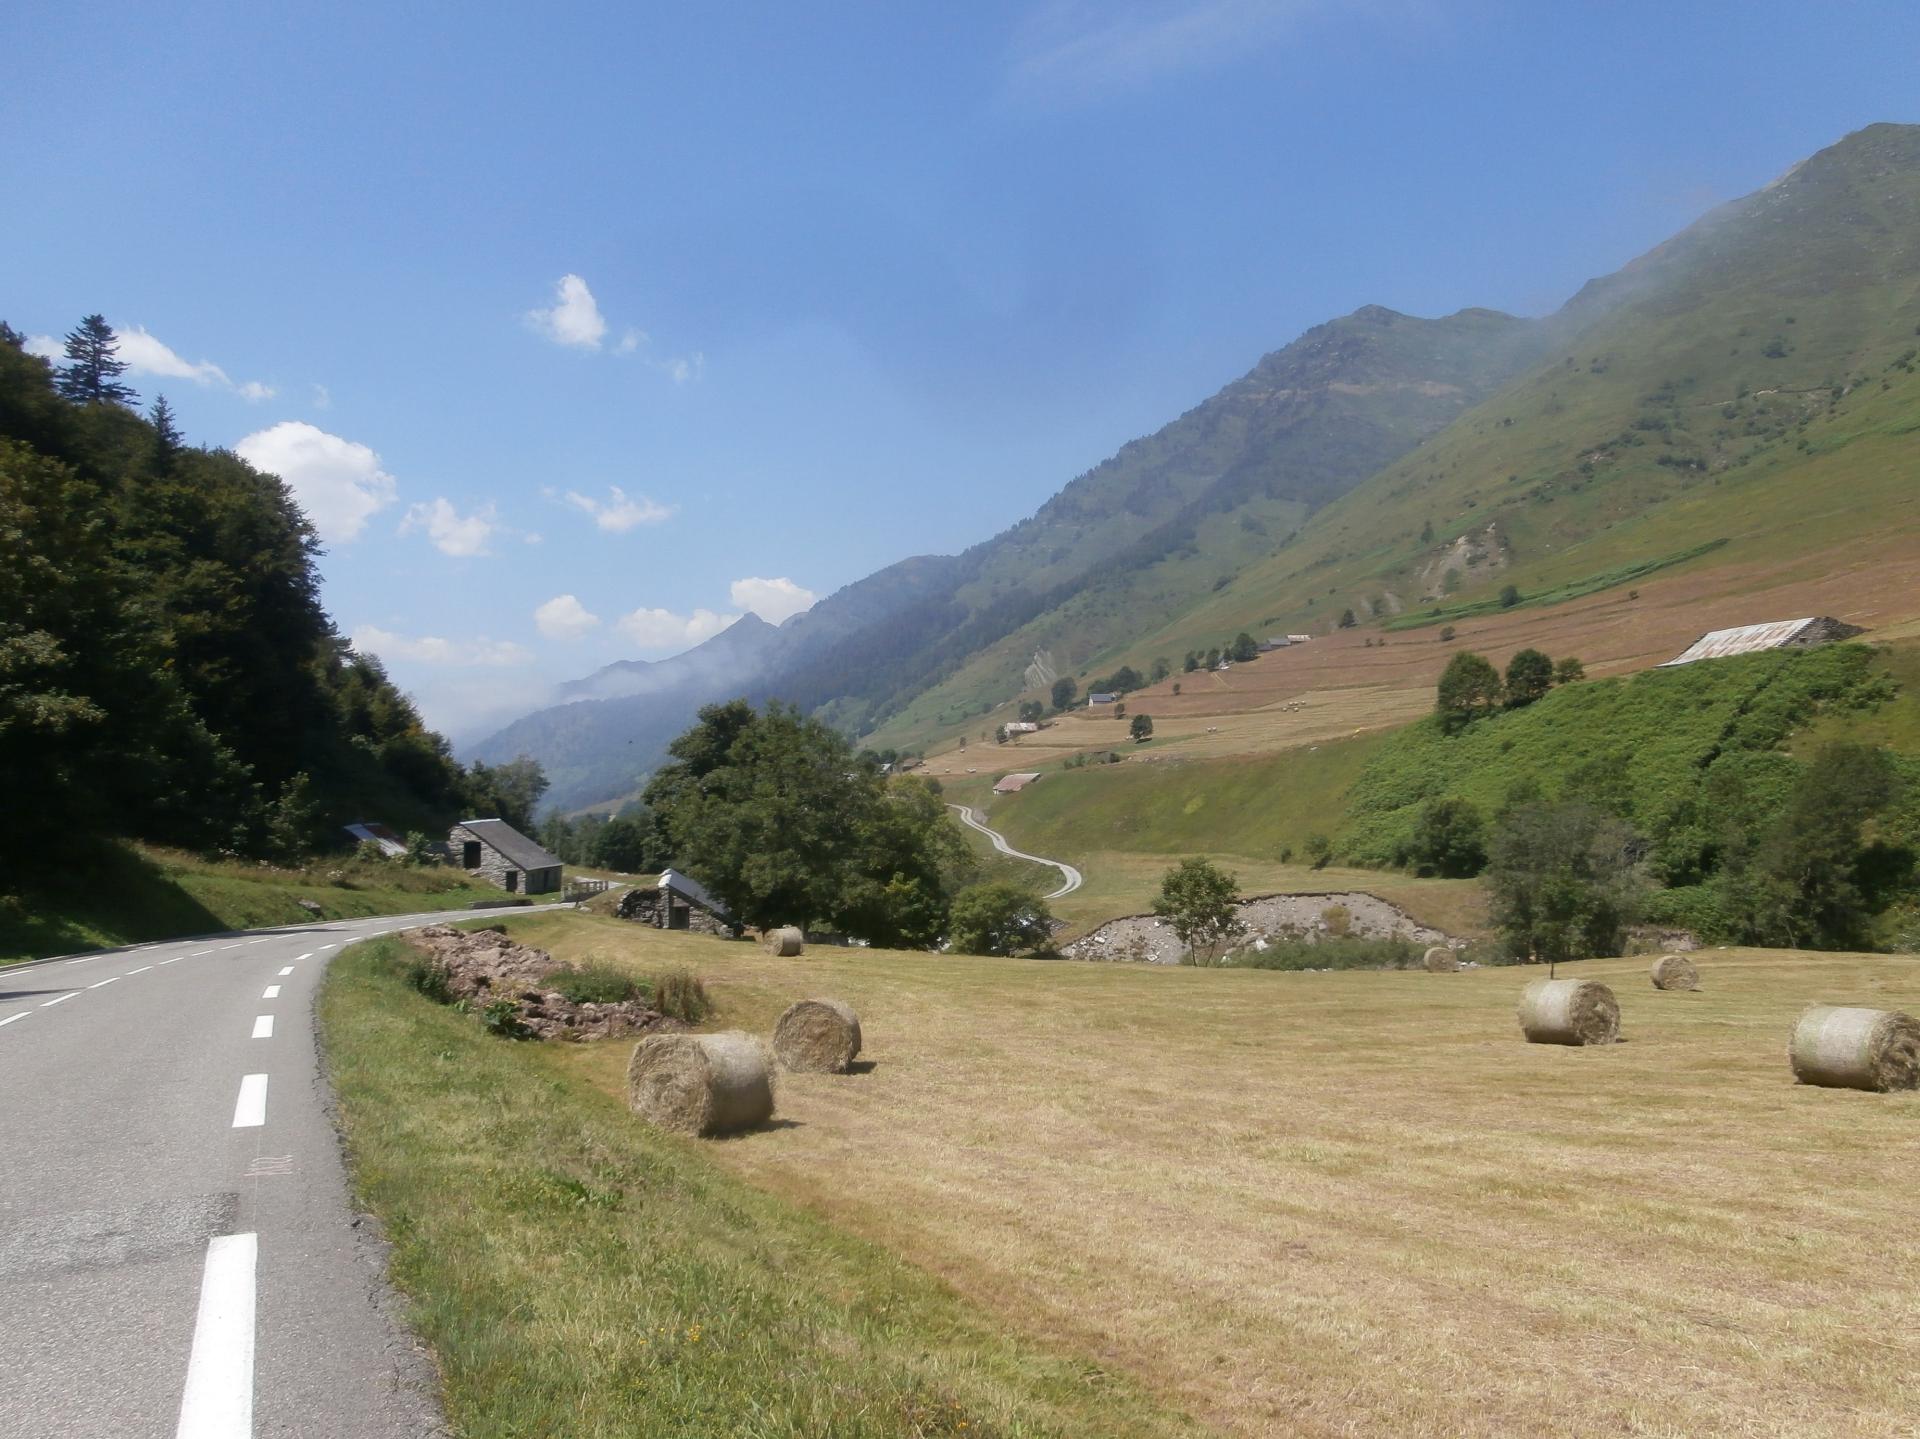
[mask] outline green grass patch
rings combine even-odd
[[[1422,968],[1425,948],[1409,940],[1389,938],[1377,939],[1343,936],[1319,940],[1283,940],[1269,943],[1263,951],[1249,947],[1235,952],[1226,962],[1229,967],[1298,972],[1329,970],[1405,970]]]
[[[354,857],[319,861],[298,869],[242,861],[206,860],[176,851],[103,842],[11,878],[12,889],[0,893],[0,965],[49,955],[209,933],[348,918],[463,908],[481,900],[502,898],[499,889],[471,883],[462,872],[443,867],[415,867]],[[300,906],[302,898],[318,905],[318,915]]]
[[[1722,537],[1676,552],[1559,584],[1534,593],[1523,594],[1515,605],[1503,605],[1497,596],[1433,607],[1387,620],[1380,628],[1391,631],[1409,630],[1477,616],[1500,613],[1510,609],[1552,606],[1633,582],[1659,571],[1678,566],[1723,548],[1729,542]]]
[[[437,1353],[451,1428],[466,1439],[537,1435],[864,1439],[956,1434],[993,1436],[1190,1434],[1196,1427],[1094,1362],[1026,1347],[924,1272],[714,1168],[696,1143],[649,1132],[612,1098],[574,1077],[538,1044],[506,1045],[408,987],[400,943],[388,939],[347,950],[331,967],[320,1001],[321,1023],[349,1143],[357,1198],[387,1226],[393,1280],[410,1299],[412,1324]]]

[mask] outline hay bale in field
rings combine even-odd
[[[628,1106],[643,1118],[663,1128],[694,1135],[714,1135],[761,1124],[773,1114],[774,1098],[769,1057],[760,1039],[741,1031],[710,1034],[655,1034],[643,1039],[634,1049],[627,1073]]]
[[[801,955],[804,949],[804,932],[797,927],[787,926],[766,931],[764,937],[765,950],[774,956],[789,957]]]
[[[1527,1042],[1581,1046],[1613,1043],[1618,1039],[1619,1007],[1611,988],[1594,980],[1541,978],[1528,984],[1519,1003],[1519,1021]]]
[[[1430,973],[1450,973],[1459,970],[1459,962],[1456,953],[1449,946],[1433,946],[1426,950],[1423,957],[1424,968]]]
[[[1905,1013],[1870,1008],[1814,1005],[1801,1014],[1792,1031],[1789,1050],[1791,1066],[1798,1083],[1884,1092],[1920,1088],[1920,1023]]]
[[[859,1018],[850,1005],[831,998],[802,1000],[789,1007],[780,1017],[773,1035],[774,1054],[787,1069],[799,1072],[845,1073],[861,1049],[862,1035]]]
[[[1699,988],[1699,976],[1697,967],[1683,955],[1670,953],[1659,956],[1654,962],[1650,971],[1652,984],[1656,989],[1674,991],[1693,991]]]

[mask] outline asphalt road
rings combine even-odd
[[[1002,854],[1058,869],[1063,877],[1062,885],[1042,898],[1049,900],[1060,898],[1080,888],[1084,881],[1082,873],[1076,868],[1063,862],[1027,853],[1012,847],[1000,833],[987,826],[969,806],[950,804],[967,826],[989,837],[995,849]]]
[[[412,1439],[442,1433],[429,1363],[398,1321],[378,1245],[353,1215],[316,1045],[313,1005],[323,968],[344,944],[461,915],[441,913],[309,925],[158,944],[0,969],[0,1439],[243,1439],[250,1435],[332,1439]]]

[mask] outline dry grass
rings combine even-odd
[[[1253,1435],[1881,1435],[1913,1431],[1910,1377],[1920,1363],[1913,1197],[1920,1182],[1920,1099],[1796,1087],[1785,1060],[1787,1030],[1809,999],[1911,1009],[1920,998],[1920,964],[1909,958],[1714,951],[1710,990],[1656,995],[1638,958],[1580,966],[1626,996],[1622,1044],[1586,1050],[1524,1044],[1512,1017],[1525,972],[1291,974],[1050,964],[820,949],[799,960],[573,916],[511,921],[557,951],[693,964],[723,1003],[724,1022],[765,1031],[791,999],[828,988],[861,1011],[870,1075],[789,1077],[781,1098],[785,1126],[710,1149],[715,1162],[931,1269],[1014,1328],[1134,1373],[1167,1399],[1226,1432]],[[559,1062],[600,1088],[619,1093],[628,1045],[562,1051]]]

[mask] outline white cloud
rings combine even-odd
[[[592,350],[600,348],[608,326],[587,283],[578,275],[566,274],[555,285],[555,302],[551,307],[528,312],[526,319],[535,329],[557,344]]]
[[[605,502],[568,490],[562,497],[566,503],[591,516],[599,529],[616,533],[623,533],[639,526],[660,523],[672,516],[674,510],[644,497],[631,498],[619,486],[609,486],[609,497]]]
[[[26,338],[24,345],[26,353],[37,356],[56,364],[64,362],[65,356],[64,346],[61,341],[50,335],[34,335]]]
[[[549,638],[564,640],[579,640],[601,623],[599,617],[589,612],[572,593],[557,596],[537,607],[534,612],[534,619],[541,633]]]
[[[738,609],[751,611],[769,623],[777,625],[792,616],[810,609],[818,598],[816,594],[785,577],[775,578],[748,577],[733,581],[730,588],[730,600]]]
[[[333,543],[356,539],[372,515],[396,501],[397,481],[381,468],[379,456],[367,446],[327,433],[305,422],[284,421],[246,436],[235,445],[235,452],[256,468],[283,478],[322,539]]]
[[[321,410],[329,409],[332,403],[329,389],[324,385],[315,382],[311,387],[313,408]]]
[[[616,629],[640,649],[656,649],[684,647],[699,643],[728,628],[741,617],[736,614],[719,614],[703,608],[683,616],[664,609],[642,608],[633,611],[617,620]]]
[[[118,354],[132,374],[189,380],[202,386],[223,388],[251,402],[258,402],[273,398],[276,392],[272,387],[256,380],[235,383],[220,366],[210,361],[190,362],[141,326],[135,325],[117,330]]]
[[[454,641],[434,636],[408,637],[371,625],[364,625],[353,631],[352,644],[356,650],[377,655],[387,661],[402,660],[437,666],[477,667],[509,667],[529,663],[535,657],[525,647],[509,641],[496,641],[485,638],[468,641]]]
[[[495,506],[490,502],[469,515],[461,516],[450,501],[443,497],[434,499],[430,504],[416,503],[409,508],[398,530],[402,535],[424,528],[430,540],[442,553],[456,557],[474,557],[488,554],[489,541],[498,528]]]
[[[1052,0],[1016,27],[1008,61],[1011,87],[1041,99],[1072,100],[1143,85],[1167,73],[1224,62],[1254,51],[1294,24],[1331,7],[1326,0],[1187,0],[1171,4],[1140,0]]]

